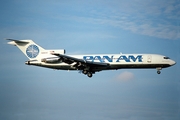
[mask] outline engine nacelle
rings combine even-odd
[[[52,55],[52,53],[65,54],[66,50],[65,52],[65,49],[59,49],[57,50],[48,50]]]
[[[41,62],[50,63],[60,63],[61,62],[60,58],[45,58],[41,60]]]
[[[66,50],[65,52],[65,49],[55,49],[57,50],[53,49],[55,50],[45,50],[41,51],[41,55],[48,55],[54,53],[61,54],[65,54]]]

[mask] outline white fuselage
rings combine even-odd
[[[174,61],[169,58],[162,55],[154,54],[95,54],[91,55],[67,55],[76,58],[81,59],[85,61],[96,62],[105,63],[109,63],[109,65],[110,66],[102,68],[104,67],[98,68],[100,67],[95,68],[94,67],[95,71],[108,70],[113,69],[132,68],[163,68],[171,66],[175,64],[175,61]],[[42,58],[37,60],[27,62],[27,64],[50,68],[56,69],[69,70],[77,70],[76,68],[72,67],[73,65],[61,62],[49,62],[51,63],[46,62],[42,62],[42,59],[46,59],[46,58],[53,61],[54,60],[58,59],[58,57],[53,55],[44,55],[46,56],[42,56]]]

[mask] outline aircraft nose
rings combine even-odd
[[[175,65],[177,63],[175,61],[171,60],[171,65]]]

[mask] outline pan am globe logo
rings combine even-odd
[[[31,46],[30,44],[26,50],[26,53],[29,58],[35,58],[39,53],[39,49],[36,45],[32,44]]]

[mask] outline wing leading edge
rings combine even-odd
[[[52,53],[51,54],[59,57],[62,62],[69,64],[76,69],[81,70],[82,70],[83,73],[88,75],[88,77],[92,77],[92,73],[93,74],[98,71],[100,71],[104,68],[110,67],[109,66],[109,64],[107,63],[94,62],[86,61],[82,59],[77,58],[62,54]]]
[[[99,66],[106,67],[110,65],[107,63],[94,62],[86,61],[85,60],[73,57],[62,54],[52,53],[52,55],[56,55],[56,56],[60,57],[60,60],[65,63],[69,64],[76,63],[85,64],[89,66]]]

